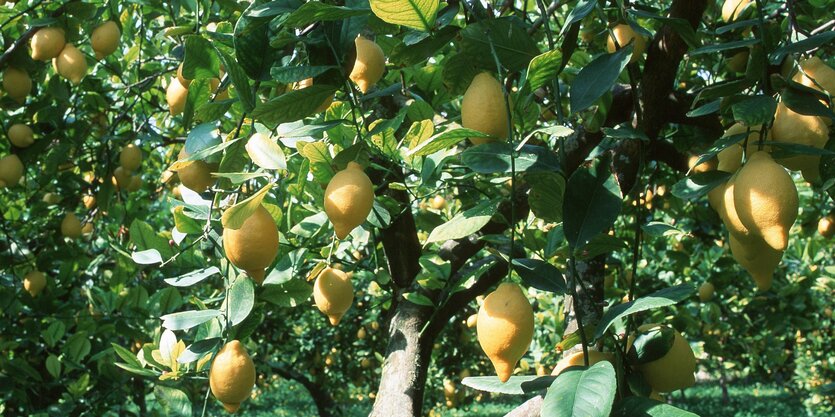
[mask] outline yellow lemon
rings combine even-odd
[[[737,19],[742,11],[753,0],[725,0],[722,9],[722,17],[723,21],[727,22],[731,22]]]
[[[206,191],[216,180],[211,176],[212,166],[204,161],[196,160],[189,163],[184,167],[179,168],[177,172],[182,184],[188,188],[198,193]],[[189,157],[184,146],[179,153],[179,159],[182,160]]]
[[[136,171],[140,167],[142,160],[142,153],[140,148],[133,144],[128,144],[121,149],[119,158],[121,167],[129,171]]]
[[[81,236],[82,232],[82,225],[80,221],[74,213],[70,212],[65,215],[65,216],[61,223],[61,232],[63,236],[71,239],[75,239]]]
[[[349,77],[359,88],[364,94],[381,79],[385,71],[385,57],[383,51],[374,41],[359,36],[355,39],[356,55],[356,59]]]
[[[835,95],[835,69],[829,66],[817,57],[812,57],[800,62],[800,66],[804,72],[798,72],[794,75],[793,80],[808,87],[820,90],[821,87],[831,95]]]
[[[25,99],[31,91],[32,83],[30,76],[26,71],[10,66],[3,71],[3,87],[10,97],[22,105],[25,101]]]
[[[829,238],[835,235],[835,215],[831,214],[823,217],[818,221],[817,229],[820,235],[826,238]]]
[[[646,49],[646,39],[635,31],[629,24],[618,24],[612,28],[612,33],[608,34],[607,39],[607,49],[609,53],[613,53],[618,49],[624,47],[631,42],[633,47],[630,63],[637,61],[642,56]],[[615,40],[617,41],[617,45],[615,44]]]
[[[510,377],[516,364],[527,351],[533,336],[534,318],[531,305],[520,287],[513,283],[502,283],[496,290],[487,296],[479,310],[477,322],[477,334],[480,345],[492,363],[500,380],[505,383]]]
[[[783,252],[775,250],[764,241],[758,238],[743,244],[731,234],[729,244],[732,256],[751,276],[760,291],[766,291],[771,288],[773,279],[773,274],[782,259]]]
[[[314,284],[313,294],[315,303],[318,309],[323,313],[328,316],[330,323],[334,326],[338,324],[342,317],[352,304],[354,296],[353,293],[353,286],[349,275],[340,270],[329,267],[327,267],[319,273]]]
[[[670,392],[692,386],[695,382],[696,358],[690,346],[680,333],[664,325],[656,324],[649,324],[638,327],[638,331],[642,333],[662,328],[675,332],[673,344],[668,352],[660,358],[650,362],[635,366],[643,375],[648,384],[657,392]]]
[[[17,155],[13,154],[9,154],[0,159],[0,188],[16,186],[23,175],[24,168],[21,161]]]
[[[714,297],[715,288],[713,284],[709,282],[704,282],[706,283],[701,284],[698,290],[699,297],[700,301],[705,302],[710,300]]]
[[[717,156],[718,162],[717,168],[721,171],[732,173],[736,172],[740,168],[742,160],[744,138],[743,140],[720,151]],[[759,151],[758,145],[761,135],[761,126],[754,126],[749,129],[744,125],[740,123],[736,123],[726,130],[723,137],[728,137],[740,134],[744,134],[748,133],[746,153],[748,157]],[[763,141],[771,141],[771,131],[768,131]],[[768,151],[768,147],[764,146],[763,150]]]
[[[118,166],[113,173],[113,178],[115,181],[116,185],[120,188],[126,189],[130,184],[131,182],[131,173],[122,166]]]
[[[463,97],[461,108],[462,127],[488,134],[498,139],[506,140],[508,136],[508,113],[501,85],[490,73],[482,72],[474,77]],[[476,145],[486,143],[496,139],[484,138],[470,138],[471,142]]]
[[[224,345],[215,357],[211,364],[209,379],[212,394],[221,402],[226,410],[231,413],[237,411],[243,401],[249,397],[256,380],[256,373],[254,363],[243,345],[238,340],[233,340]]]
[[[188,89],[181,84],[176,77],[171,79],[166,89],[166,100],[169,107],[169,111],[172,116],[182,113],[184,110],[188,95]]]
[[[564,357],[559,361],[551,373],[552,376],[557,376],[562,373],[566,369],[575,366],[585,366],[585,356],[582,350],[579,351]],[[588,352],[589,361],[588,366],[591,366],[599,362],[604,361],[613,362],[614,356],[610,353],[605,353],[589,349]]]
[[[329,182],[324,195],[325,212],[333,225],[338,239],[343,239],[355,228],[363,223],[369,214],[373,206],[374,199],[373,184],[363,170],[362,166],[354,162],[349,162],[346,168],[335,175]]]
[[[803,145],[823,149],[829,137],[829,129],[820,117],[800,114],[793,111],[782,102],[778,104],[772,127],[772,136],[774,141],[786,143]],[[817,169],[820,159],[819,155],[800,155],[776,160],[787,168],[795,171],[813,168]]]
[[[29,126],[22,124],[18,123],[11,126],[8,130],[8,134],[10,142],[14,145],[21,148],[26,148],[34,143],[34,135],[32,130]]]
[[[279,247],[279,241],[277,227],[273,218],[263,205],[259,205],[255,211],[247,218],[239,229],[223,228],[223,242],[224,250],[229,261],[237,267],[245,271],[258,283],[263,282],[265,275],[265,269],[271,265],[277,255]]]
[[[53,66],[56,72],[61,76],[71,81],[74,85],[78,85],[86,74],[88,69],[85,56],[72,44],[67,43],[57,57],[53,58]]]
[[[33,298],[37,297],[40,293],[46,286],[46,279],[44,273],[36,270],[32,270],[25,275],[23,284],[25,289]]]
[[[63,29],[52,27],[45,27],[38,30],[33,36],[30,41],[30,45],[32,49],[32,59],[42,61],[46,61],[57,57],[64,47],[66,43]]]
[[[119,45],[121,33],[117,23],[111,20],[104,23],[93,30],[91,37],[91,44],[97,59],[101,59],[111,54],[116,51]]]

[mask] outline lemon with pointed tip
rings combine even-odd
[[[634,366],[642,373],[644,378],[654,391],[661,392],[669,392],[695,385],[696,358],[690,346],[681,334],[668,326],[659,324],[647,324],[639,327],[638,331],[642,333],[657,330],[674,332],[674,339],[669,351],[659,358],[649,362]],[[630,340],[630,350],[632,344]]]
[[[188,162],[186,165],[177,169],[178,176],[182,184],[191,190],[200,193],[206,191],[216,180],[211,176],[212,166],[204,161],[197,160]],[[188,154],[183,146],[179,154],[179,159],[182,160],[188,158]]]
[[[800,114],[788,108],[784,103],[780,101],[775,112],[772,128],[772,137],[775,142],[794,144],[823,149],[829,138],[829,129],[820,117]],[[795,171],[814,168],[818,166],[820,159],[820,155],[799,155],[786,158],[782,158],[775,160],[787,168]]]
[[[798,195],[796,187],[791,177],[782,166],[776,163],[767,152],[758,152],[751,156],[749,160],[740,170],[736,179],[733,194],[736,211],[742,224],[753,233],[762,237],[765,242],[776,251],[782,251],[786,249],[788,241],[789,231],[798,215]]]
[[[26,148],[34,143],[34,135],[32,130],[28,125],[18,123],[11,126],[8,130],[8,136],[11,143],[16,146],[22,148]]]
[[[26,71],[10,66],[3,71],[3,87],[10,97],[22,105],[25,101],[25,98],[31,93],[32,82],[30,76]]]
[[[61,232],[63,236],[71,239],[75,239],[81,236],[82,232],[82,225],[80,221],[76,215],[72,212],[68,212],[63,219],[60,226]]]
[[[582,350],[579,351],[564,357],[557,363],[556,367],[552,370],[551,375],[556,376],[560,375],[565,369],[575,366],[585,366],[585,356]],[[614,356],[610,353],[605,353],[589,349],[588,352],[588,366],[591,366],[599,362],[604,361],[613,362]]]
[[[73,44],[67,43],[57,57],[53,58],[53,66],[55,70],[59,75],[68,80],[74,85],[78,85],[86,74],[88,69],[86,58]]]
[[[319,273],[314,284],[313,294],[315,303],[318,309],[327,316],[331,325],[336,326],[353,303],[353,286],[349,275],[340,270],[329,267],[326,267]]]
[[[239,229],[223,228],[223,246],[227,257],[232,264],[243,270],[259,284],[263,282],[265,275],[265,269],[271,265],[277,255],[279,247],[279,238],[276,224],[272,216],[263,205],[259,204],[253,213],[245,220]]]
[[[726,0],[723,4],[722,11],[722,17],[723,21],[727,22],[731,22],[736,20],[745,8],[747,6],[751,3],[752,0]]]
[[[166,101],[169,107],[169,112],[172,116],[176,116],[184,111],[185,106],[188,95],[188,89],[180,83],[176,77],[175,77],[170,80],[166,90]]]
[[[385,56],[381,48],[374,41],[359,36],[355,39],[356,55],[356,59],[349,77],[359,88],[364,94],[378,82],[382,77],[385,71]]]
[[[47,61],[58,56],[66,44],[65,35],[63,29],[54,27],[44,27],[35,32],[30,41],[30,45],[32,50],[31,56],[33,60]]]
[[[121,31],[115,21],[109,20],[93,30],[91,37],[91,44],[97,59],[101,59],[115,52],[118,48],[121,35]]]
[[[233,413],[238,410],[242,402],[249,397],[256,380],[256,371],[253,361],[243,345],[237,340],[233,340],[224,345],[215,357],[212,363],[209,376],[211,392],[223,405],[228,412]]]
[[[11,187],[17,185],[23,175],[24,168],[21,161],[17,155],[13,154],[9,154],[0,159],[0,188]]]
[[[726,183],[723,189],[722,201],[720,206],[719,215],[731,235],[735,236],[742,241],[747,241],[753,238],[751,232],[740,219],[736,209],[734,198],[734,191],[736,187],[736,180],[739,173],[735,173]]]
[[[325,191],[324,198],[325,212],[333,225],[337,239],[343,239],[355,228],[364,222],[372,209],[374,200],[373,184],[369,178],[364,172],[362,166],[355,162],[349,162],[344,170],[339,171],[329,182]]]
[[[607,49],[609,53],[612,53],[619,49],[624,47],[632,41],[632,54],[630,59],[630,63],[637,61],[642,56],[646,49],[646,39],[642,35],[638,33],[628,24],[623,23],[617,25],[612,28],[612,33],[609,33],[607,37]],[[615,40],[617,41],[617,45],[615,44]]]
[[[711,300],[713,297],[715,292],[715,288],[713,284],[709,282],[705,282],[699,286],[698,292],[700,301],[705,302]]]
[[[532,340],[533,334],[534,318],[531,305],[520,287],[513,283],[502,283],[496,290],[487,296],[479,310],[477,322],[477,336],[481,347],[491,361],[500,380],[505,383],[510,377],[516,364],[527,351]]]
[[[755,282],[759,290],[766,291],[771,288],[773,280],[773,275],[782,258],[783,251],[778,251],[769,246],[765,241],[758,237],[745,243],[740,242],[734,235],[730,235],[729,240],[729,245],[732,256],[749,274]]]
[[[490,73],[482,72],[475,76],[464,94],[461,107],[462,127],[475,130],[489,135],[494,138],[468,138],[472,143],[477,145],[497,140],[506,140],[508,136],[508,113],[501,84]]]
[[[814,56],[800,62],[800,66],[803,70],[802,72],[798,71],[792,78],[794,81],[802,84],[808,87],[820,90],[821,87],[831,95],[835,95],[835,70],[822,61],[820,58]]]
[[[119,159],[121,167],[129,171],[135,171],[141,166],[142,158],[142,152],[140,148],[133,144],[128,144],[121,149]]]
[[[46,279],[45,274],[41,272],[36,270],[32,270],[25,275],[23,284],[25,289],[33,298],[37,297],[46,286]]]

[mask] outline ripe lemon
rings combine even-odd
[[[279,241],[277,227],[273,218],[263,205],[259,205],[255,211],[247,218],[239,229],[224,228],[223,233],[223,242],[224,250],[229,261],[237,267],[245,271],[258,283],[264,282],[265,269],[271,265],[277,255],[279,247]]]
[[[25,275],[23,284],[26,291],[34,298],[38,296],[41,291],[45,288],[46,284],[46,280],[45,275],[41,272],[36,270],[32,270]]]
[[[173,77],[170,81],[166,89],[166,100],[169,107],[169,111],[172,116],[178,115],[184,111],[185,106],[188,95],[188,90],[180,83],[176,77]]]
[[[91,44],[97,59],[101,59],[115,52],[119,45],[121,34],[119,27],[114,21],[111,20],[104,23],[93,30],[91,37]]]
[[[223,405],[228,412],[233,413],[240,407],[241,403],[249,397],[256,380],[256,373],[253,361],[242,344],[238,340],[233,340],[224,345],[212,361],[209,378],[210,386],[212,393]]]
[[[478,318],[478,314],[477,313],[469,316],[466,320],[466,326],[469,328],[475,328],[477,325]]]
[[[326,99],[319,105],[315,111],[315,113],[319,113],[324,111],[328,109],[333,102],[334,98],[334,95],[332,95]],[[313,78],[307,78],[295,84],[294,90],[300,90],[309,87],[313,85]]]
[[[820,235],[826,238],[829,238],[835,235],[835,215],[830,214],[820,219],[817,226],[817,229]]]
[[[783,252],[775,250],[764,241],[758,238],[749,241],[744,244],[731,234],[729,240],[729,244],[732,256],[751,276],[760,291],[766,291],[771,288],[773,279],[773,274],[781,260]]]
[[[502,283],[496,290],[487,296],[479,310],[477,322],[477,334],[480,345],[492,363],[500,380],[505,383],[510,377],[516,364],[527,351],[533,336],[534,318],[531,305],[520,287],[512,283]]]
[[[441,210],[446,207],[446,199],[441,195],[435,195],[430,201],[430,205],[433,209],[437,210]]]
[[[318,275],[314,284],[313,294],[315,303],[317,307],[320,311],[328,316],[330,323],[334,326],[338,324],[342,317],[352,304],[354,296],[353,293],[353,286],[349,275],[340,270],[329,267],[325,267]]]
[[[325,212],[333,225],[338,239],[343,239],[355,228],[363,223],[369,214],[373,206],[374,199],[373,184],[363,170],[362,166],[354,162],[349,162],[346,168],[335,175],[329,182],[324,195]]]
[[[71,239],[75,239],[81,236],[82,232],[82,225],[80,221],[77,216],[73,212],[67,213],[62,221],[60,226],[62,235]]]
[[[688,159],[688,167],[691,173],[691,174],[695,174],[712,171],[717,169],[718,161],[716,158],[712,158],[697,165],[696,164],[701,156],[698,155],[691,155]]]
[[[38,30],[33,36],[30,41],[30,45],[32,49],[31,57],[35,60],[46,61],[57,57],[64,47],[66,43],[63,29],[52,27],[46,27]]]
[[[704,282],[706,283],[701,284],[698,290],[699,297],[700,301],[705,302],[711,300],[713,297],[715,292],[715,288],[713,284],[709,282]]]
[[[743,10],[752,0],[725,0],[722,9],[722,17],[723,21],[727,22],[731,22],[737,19]]]
[[[581,350],[570,355],[563,357],[557,364],[550,374],[553,376],[557,376],[562,373],[566,369],[575,366],[585,366],[585,356]],[[612,362],[614,358],[612,353],[605,353],[590,349],[588,350],[589,358],[589,362],[588,366],[591,366],[597,363],[605,360],[606,361]]]
[[[633,47],[630,63],[637,61],[642,56],[646,49],[646,39],[635,31],[629,24],[618,24],[612,28],[612,33],[608,34],[607,39],[607,49],[609,53],[613,53],[618,49],[624,47],[631,42]],[[615,44],[615,40],[617,40],[617,45]]]
[[[747,241],[752,238],[752,233],[740,219],[735,204],[734,195],[734,191],[736,187],[736,180],[739,174],[734,174],[726,183],[723,192],[722,201],[720,205],[719,215],[729,232],[731,234],[743,241]]]
[[[22,105],[25,101],[25,99],[31,91],[32,83],[30,76],[26,71],[10,66],[5,69],[3,76],[3,87],[10,97]]]
[[[715,187],[708,192],[708,199],[710,207],[714,209],[719,215],[721,220],[724,213],[724,207],[723,209],[724,199],[724,195],[725,189],[727,182]]]
[[[8,134],[10,142],[14,145],[21,148],[26,148],[34,143],[34,135],[32,130],[29,126],[22,124],[18,123],[11,126],[8,130]]]
[[[215,96],[216,91],[217,93],[215,100],[218,101],[225,100],[229,98],[229,93],[228,88],[218,92],[217,90],[220,84],[220,78],[211,78],[210,81],[210,98]]]
[[[364,94],[381,79],[385,70],[385,57],[383,51],[374,41],[359,36],[355,39],[356,55],[356,59],[352,70],[349,77],[359,88]]]
[[[680,333],[665,325],[657,324],[647,324],[639,327],[638,332],[644,333],[654,330],[666,329],[675,333],[673,343],[669,351],[660,358],[653,361],[635,366],[643,375],[647,383],[657,392],[670,392],[694,385],[695,381],[696,359],[690,346]],[[630,340],[630,350],[632,344]]]
[[[501,85],[490,73],[482,72],[475,76],[464,94],[461,107],[462,127],[471,129],[488,134],[498,139],[506,140],[508,136],[508,113]],[[489,138],[470,138],[471,143],[477,145],[496,140]]]
[[[804,72],[798,72],[794,75],[793,80],[808,87],[820,90],[821,87],[831,95],[835,95],[835,69],[829,66],[817,57],[811,57],[799,63]]]
[[[191,162],[187,165],[178,169],[177,172],[182,184],[188,188],[196,192],[201,193],[207,190],[216,180],[211,176],[212,166],[204,161],[197,160]],[[189,157],[184,146],[179,153],[179,159],[182,160]]]
[[[128,144],[122,148],[120,154],[120,158],[119,158],[121,167],[129,171],[136,171],[140,167],[142,160],[142,153],[140,148],[133,144]]]
[[[182,87],[188,88],[192,80],[186,78],[183,74],[183,63],[180,63],[178,67],[177,74],[176,76],[178,81],[179,81]]]
[[[130,184],[131,182],[131,173],[122,166],[118,166],[113,173],[113,178],[115,181],[116,185],[120,188],[126,189]]]
[[[736,172],[740,168],[742,160],[742,152],[744,140],[721,150],[717,156],[718,162],[717,168],[721,171],[732,173]],[[748,132],[748,141],[746,151],[748,157],[759,151],[758,145],[761,135],[761,125],[751,127],[749,133],[747,127],[740,123],[736,123],[726,130],[723,137],[728,137]],[[771,132],[769,129],[763,141],[771,141]],[[768,147],[764,146],[763,150],[768,151]]]
[[[53,66],[56,72],[61,76],[71,81],[74,85],[78,85],[86,74],[88,69],[85,56],[72,44],[67,43],[57,57],[53,58]]]
[[[820,117],[800,114],[793,111],[782,102],[778,104],[772,127],[772,136],[774,141],[786,143],[803,145],[823,149],[829,137],[829,129]],[[819,155],[800,155],[776,160],[787,168],[793,170],[817,169],[820,159]]]
[[[740,73],[745,71],[747,67],[748,60],[750,54],[748,49],[741,51],[736,53],[729,58],[725,59],[725,64],[729,71]]]
[[[141,189],[142,184],[142,180],[140,176],[138,175],[131,175],[127,185],[126,187],[126,191],[131,192],[135,192]]]
[[[798,214],[798,193],[791,176],[765,152],[756,152],[740,170],[736,178],[733,193],[736,211],[742,224],[753,233],[762,237],[766,243],[775,250],[782,251],[786,249],[788,241],[789,230],[796,219]]]
[[[84,206],[87,210],[89,210],[93,209],[96,205],[96,197],[92,195],[84,195],[82,198],[82,202]]]
[[[86,222],[82,227],[82,235],[89,235],[93,232],[94,228],[94,227],[92,222]]]
[[[18,156],[14,154],[9,154],[0,159],[0,188],[16,186],[23,175],[24,168],[21,161]]]

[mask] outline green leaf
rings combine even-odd
[[[561,36],[569,29],[571,25],[581,20],[589,14],[594,8],[597,3],[597,0],[578,0],[577,4],[571,9],[560,32]]]
[[[285,14],[293,12],[303,4],[300,0],[275,0],[255,7],[251,7],[245,12],[247,16],[258,17],[270,17],[281,14]]]
[[[158,384],[154,385],[154,396],[164,410],[166,415],[171,415],[187,417],[192,416],[192,403],[188,396],[185,392],[178,389]]]
[[[835,31],[828,30],[811,36],[807,38],[778,48],[769,55],[769,60],[772,65],[779,65],[788,54],[800,53],[804,53],[808,51],[819,47],[823,45],[830,44],[835,40]]]
[[[566,291],[566,286],[565,279],[560,271],[553,265],[545,261],[538,259],[522,259],[516,258],[511,261],[513,270],[521,277],[524,284],[535,288],[539,290],[551,292],[557,294],[564,294]]]
[[[542,405],[542,415],[549,417],[572,417],[576,416],[593,417],[608,417],[611,411],[616,389],[615,371],[611,363],[607,361],[602,361],[584,370],[569,370],[561,373],[548,389]]]
[[[46,368],[48,372],[54,379],[58,379],[61,374],[61,368],[62,370],[61,364],[57,357],[53,354],[50,354],[47,358],[45,364]]]
[[[463,379],[462,384],[471,388],[481,391],[513,395],[520,395],[532,393],[547,389],[554,381],[557,378],[553,376],[512,376],[507,382],[502,382],[495,376],[481,376],[479,377],[468,377]]]
[[[688,112],[687,112],[686,116],[692,118],[714,113],[720,110],[721,100],[717,99],[701,106]]]
[[[478,231],[487,224],[495,213],[498,207],[498,200],[487,200],[463,212],[459,213],[447,222],[433,229],[428,238],[426,244],[442,241],[453,240],[469,236]]]
[[[423,156],[430,155],[436,152],[447,149],[461,141],[469,137],[478,138],[488,138],[491,136],[472,129],[460,128],[445,131],[435,135],[424,141],[419,143],[418,145],[407,152],[407,156]]]
[[[434,307],[433,302],[426,296],[416,292],[409,292],[403,294],[404,299],[414,304],[422,306],[430,307]]]
[[[280,83],[287,84],[295,83],[306,79],[318,76],[331,69],[338,68],[334,66],[275,66],[271,68],[270,73],[271,77],[276,81]]]
[[[621,210],[622,200],[620,189],[610,167],[609,158],[597,160],[589,167],[581,167],[572,174],[567,183],[563,206],[563,225],[567,241],[572,248],[583,247],[590,239],[611,227]]]
[[[242,103],[245,112],[249,112],[253,110],[256,104],[256,100],[246,74],[243,69],[232,56],[218,49],[217,52],[223,62],[227,73],[231,80],[235,88],[235,93]]]
[[[191,126],[196,108],[210,101],[212,94],[210,91],[210,80],[206,78],[201,78],[192,81],[189,85],[187,95],[187,99],[183,113],[183,125],[187,127]]]
[[[579,248],[575,252],[577,255],[578,259],[591,259],[597,256],[610,253],[619,250],[626,249],[629,247],[624,239],[609,235],[605,233],[601,233],[596,235],[585,245]]]
[[[514,166],[511,159],[512,148],[505,142],[492,142],[469,148],[461,154],[461,162],[474,171],[482,174],[503,173],[509,173],[513,171]],[[531,145],[525,145],[515,153],[515,172],[561,172],[558,156],[552,151],[544,147]]]
[[[627,360],[632,365],[640,365],[652,362],[662,358],[669,352],[673,345],[677,332],[672,328],[665,326],[657,326],[643,332],[639,332],[627,354]]]
[[[531,60],[540,53],[535,41],[528,33],[524,23],[516,17],[501,17],[501,18],[481,20],[477,23],[469,25],[460,32],[460,49],[466,55],[467,59],[479,64],[484,68],[495,68],[493,49],[504,67],[512,71],[520,71],[526,68]]]
[[[91,344],[85,331],[81,331],[69,337],[63,347],[62,351],[71,362],[79,363],[91,352]]]
[[[572,114],[586,109],[611,89],[620,74],[629,62],[632,52],[632,45],[630,44],[611,54],[602,54],[581,69],[570,86],[570,106]]]
[[[685,200],[693,200],[701,197],[705,195],[714,188],[726,182],[732,174],[722,171],[714,170],[695,174],[684,178],[672,186],[671,193],[676,197]]]
[[[256,165],[262,168],[276,170],[281,169],[286,171],[287,167],[284,153],[279,145],[266,134],[260,133],[254,133],[248,140],[245,147],[249,156]]]
[[[228,290],[228,294],[221,308],[227,315],[231,326],[235,326],[248,317],[254,305],[254,299],[255,293],[253,281],[250,279],[239,277],[232,284]]]
[[[760,43],[760,40],[755,38],[729,42],[721,44],[708,45],[689,52],[688,55],[692,57],[705,54],[715,54],[723,51],[743,48]]]
[[[749,96],[742,100],[735,103],[731,106],[735,121],[742,122],[748,126],[756,126],[769,123],[773,117],[777,107],[777,102],[770,96],[759,95],[755,96]]]
[[[413,148],[426,141],[434,134],[434,123],[430,120],[420,120],[412,123],[403,140],[403,141],[409,148]]]
[[[151,264],[162,263],[163,261],[161,254],[155,249],[148,249],[148,250],[132,252],[131,256],[132,260],[136,263],[142,265],[147,265]]]
[[[249,13],[261,6],[256,2],[252,2],[247,10],[238,20],[235,26],[233,39],[236,59],[248,77],[254,80],[263,80],[268,74],[269,69],[274,60],[275,51],[270,47],[268,31],[271,18],[255,17],[249,17]]]
[[[754,81],[744,78],[743,79],[733,80],[716,83],[704,88],[698,93],[697,97],[694,101],[694,103],[704,100],[709,100],[722,97],[727,97],[743,91],[751,87],[754,83]]]
[[[168,240],[157,234],[151,226],[147,223],[138,219],[134,219],[129,229],[130,239],[139,251],[150,249],[154,249],[158,251],[161,256],[169,257],[173,255],[173,251],[169,245]]]
[[[630,302],[616,305],[612,307],[605,312],[598,325],[594,336],[594,340],[601,338],[614,321],[629,315],[648,310],[658,308],[675,304],[689,297],[696,290],[690,283],[662,289],[651,294],[637,299]]]
[[[289,27],[296,28],[319,22],[326,21],[342,20],[351,17],[369,14],[370,9],[353,8],[326,4],[319,1],[311,1],[304,4],[286,18],[283,24]]]
[[[252,113],[252,117],[266,124],[275,125],[300,120],[314,113],[321,103],[327,99],[335,93],[336,87],[318,84],[299,90],[293,90],[272,99],[268,101],[257,105]]]
[[[818,91],[797,83],[790,81],[781,93],[781,102],[790,109],[800,114],[818,116],[835,119],[835,113],[819,100],[826,99]]]
[[[117,362],[115,365],[120,368],[124,370],[140,376],[149,377],[155,377],[160,376],[156,372],[146,369],[140,368]]]
[[[259,191],[243,201],[236,204],[225,211],[222,216],[222,224],[224,228],[236,230],[241,228],[246,219],[252,215],[261,203],[263,199],[274,183],[268,183]]]
[[[555,80],[560,71],[563,58],[561,50],[551,50],[537,56],[532,59],[528,65],[526,81],[532,91],[541,87],[551,80]]]
[[[199,234],[203,232],[203,226],[190,216],[186,214],[185,207],[183,206],[178,206],[172,211],[176,229],[182,233],[191,234]]]
[[[183,67],[182,73],[184,78],[188,80],[193,80],[201,78],[209,79],[214,78],[218,78],[220,71],[220,61],[210,41],[198,35],[185,36]]]
[[[441,2],[435,0],[370,0],[370,5],[371,9],[376,16],[387,23],[399,25],[427,32],[433,28],[437,11]]]
[[[43,339],[49,347],[54,347],[57,342],[62,339],[66,331],[66,327],[63,322],[59,320],[56,320],[51,323],[47,329],[42,335]]]
[[[278,285],[271,285],[267,284],[263,285],[264,289],[259,298],[278,306],[287,307],[296,307],[305,303],[311,295],[313,290],[311,285],[307,283],[302,279],[294,279]]]
[[[188,346],[177,358],[177,362],[183,364],[187,364],[200,359],[207,353],[213,351],[222,344],[222,339],[218,337],[200,340]]]
[[[177,287],[187,287],[193,285],[221,272],[219,268],[215,266],[196,270],[179,276],[174,278],[167,278],[163,280],[170,285]]]
[[[662,236],[666,237],[677,236],[685,235],[686,233],[675,227],[669,224],[663,222],[657,221],[652,221],[648,223],[641,226],[644,233],[649,236]]]
[[[159,317],[163,321],[162,326],[167,329],[172,330],[187,330],[212,319],[219,316],[221,314],[219,310],[211,309],[199,310],[188,311],[170,314]]]
[[[429,36],[414,44],[398,43],[393,49],[389,58],[390,62],[398,65],[409,66],[416,65],[437,53],[441,49],[450,43],[450,42],[461,29],[457,26],[446,26],[439,30],[435,31]]]
[[[624,126],[622,125],[615,129],[606,127],[602,128],[601,130],[607,137],[619,140],[628,140],[635,139],[640,140],[645,142],[649,142],[649,138],[642,132],[629,126]]]
[[[645,397],[637,396],[628,396],[616,404],[611,417],[699,417],[698,415],[681,409],[674,406]]]
[[[688,21],[681,18],[671,18],[662,16],[642,10],[629,8],[627,11],[631,16],[643,18],[652,19],[667,25],[673,29],[687,44],[691,48],[696,48],[700,43],[698,36]]]
[[[558,222],[562,221],[563,196],[565,191],[565,178],[560,174],[553,172],[540,172],[536,173],[530,173],[525,176],[530,187],[528,198],[528,203],[532,212],[539,218],[549,222]]]
[[[142,368],[143,367],[141,363],[134,354],[127,349],[121,346],[114,343],[110,343],[115,352],[121,359],[125,361],[127,365],[138,368]]]

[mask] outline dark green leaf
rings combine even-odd
[[[502,17],[494,19],[484,20],[469,25],[461,31],[460,47],[469,59],[475,60],[485,68],[495,68],[495,63],[493,57],[493,49],[503,66],[513,71],[517,71],[525,69],[533,58],[541,53],[532,37],[528,35],[525,26],[520,19],[513,17]]]
[[[447,222],[433,229],[426,241],[426,244],[457,239],[469,236],[478,231],[488,223],[497,210],[498,200],[487,200],[463,212],[459,213]]]
[[[583,246],[594,236],[607,230],[614,222],[621,210],[622,200],[620,189],[610,168],[609,158],[603,158],[595,161],[591,166],[579,168],[572,174],[567,183],[563,206],[563,224],[567,241],[572,248],[577,248]]]
[[[303,89],[290,91],[280,96],[263,103],[257,105],[252,113],[252,117],[266,124],[274,125],[299,120],[314,113],[321,103],[334,94],[336,87],[325,85],[313,85]]]
[[[626,316],[647,310],[654,309],[675,304],[689,297],[696,290],[690,283],[676,286],[665,288],[649,295],[634,300],[630,302],[616,305],[610,308],[605,312],[598,325],[594,336],[594,340],[600,339],[615,321]]]
[[[620,74],[629,62],[632,52],[631,44],[611,54],[602,54],[580,70],[570,87],[570,107],[572,113],[576,113],[589,107],[598,99],[611,89]]]
[[[317,1],[311,1],[304,4],[288,16],[284,23],[287,27],[297,28],[318,22],[340,20],[355,16],[360,16],[370,14],[370,9],[352,8],[348,7],[331,5]]]
[[[218,77],[220,72],[220,61],[210,41],[198,35],[185,36],[183,67],[182,73],[184,78],[191,80],[202,78],[209,79]]]
[[[535,90],[541,87],[550,81],[555,79],[560,72],[563,57],[561,50],[551,50],[537,56],[530,61],[527,72],[526,80],[531,90]]]
[[[312,286],[301,279],[294,279],[282,284],[274,285],[263,285],[264,290],[259,298],[276,305],[284,307],[295,307],[304,304],[312,294]]]
[[[418,144],[415,148],[409,150],[406,156],[423,156],[430,155],[441,150],[446,149],[469,137],[478,138],[488,138],[491,136],[471,129],[461,128],[441,132]]]
[[[306,79],[315,77],[320,75],[327,71],[337,67],[331,66],[275,66],[271,68],[270,73],[271,77],[276,81],[280,83],[287,84],[295,83]]]
[[[684,200],[693,200],[702,197],[715,187],[725,183],[732,174],[725,172],[717,170],[699,173],[684,178],[678,182],[672,187],[671,191],[674,196]]]
[[[617,383],[613,366],[609,361],[602,361],[586,369],[582,370],[578,369],[567,370],[560,374],[548,389],[542,405],[541,415],[551,417],[573,417],[577,416],[592,417],[608,417],[611,411]]]
[[[777,102],[770,96],[759,95],[755,96],[750,96],[733,104],[732,109],[735,121],[742,122],[748,126],[756,126],[769,123],[773,117],[777,107]]]
[[[566,285],[565,280],[562,274],[556,267],[549,263],[538,259],[523,259],[517,258],[512,260],[512,266],[514,271],[521,277],[524,284],[535,288],[539,290],[551,292],[557,294],[564,294],[566,290]]]
[[[808,51],[827,44],[831,44],[835,39],[835,31],[828,30],[811,36],[807,38],[778,48],[769,55],[769,60],[772,65],[777,65],[781,63],[786,55],[797,53],[804,53]]]
[[[714,54],[718,52],[746,47],[752,45],[758,44],[761,40],[753,38],[742,40],[729,42],[722,44],[707,45],[689,52],[688,54],[692,57],[705,54]]]
[[[491,142],[467,149],[461,155],[461,162],[474,171],[482,174],[501,173],[507,173],[512,172],[513,165],[511,159],[512,148],[505,142]],[[515,172],[561,172],[558,156],[552,151],[540,146],[524,145],[517,153],[515,157]]]
[[[556,378],[552,376],[512,376],[507,382],[502,382],[495,376],[480,376],[476,377],[468,377],[463,379],[462,384],[471,388],[481,391],[514,395],[522,395],[537,392],[548,388]]]
[[[636,396],[628,396],[615,405],[612,416],[615,417],[699,417],[698,415],[678,408],[646,397]]]

